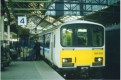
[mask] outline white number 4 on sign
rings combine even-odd
[[[27,20],[26,16],[18,16],[18,25],[26,25],[27,24]]]

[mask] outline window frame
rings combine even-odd
[[[105,37],[104,39],[105,35],[104,33],[105,33],[104,31],[104,27],[100,25],[93,24],[79,23],[75,23],[75,24],[68,24],[61,26],[60,31],[60,43],[62,47],[100,47],[104,46],[104,42],[105,40],[104,41]],[[87,31],[87,38],[89,38],[88,35],[88,29],[89,29],[93,28],[90,26],[95,26],[96,28],[96,26],[100,28],[100,30],[101,28],[103,32],[102,33],[102,37],[103,35],[102,40],[102,44],[97,46],[93,46],[93,42],[91,40],[87,46],[79,46],[73,44],[75,43],[73,41],[77,40],[74,38],[76,37],[73,37],[74,36],[78,37],[77,36],[77,33],[75,32],[73,32],[72,36],[72,41],[72,46],[67,46],[63,45],[62,38],[63,40],[62,35],[62,29],[65,27],[66,28],[71,25],[71,27],[72,28],[68,28],[73,30],[72,31],[76,31],[74,30],[79,28],[73,28],[76,27],[75,25],[78,25],[76,24],[80,25],[88,25],[87,28],[88,26]],[[93,32],[93,30],[89,30],[92,32]],[[74,25],[73,27],[72,25],[73,25]],[[67,25],[68,25],[68,26],[67,27]],[[90,34],[89,33],[89,35],[90,35]],[[91,35],[91,37],[92,37],[92,36]],[[92,45],[89,45],[90,44]]]

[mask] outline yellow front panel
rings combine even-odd
[[[103,65],[105,65],[105,50],[92,50],[93,56],[94,57],[103,57]]]
[[[75,50],[75,53],[76,61],[75,65],[79,66],[82,65],[91,65],[94,60],[92,50]]]
[[[61,53],[60,57],[61,57],[60,63],[62,64],[62,59],[65,58],[72,58],[72,63],[75,63],[75,55],[73,50],[62,50]]]
[[[95,61],[95,57],[103,57],[103,64],[105,64],[105,59],[104,61],[105,57],[104,59],[105,56],[104,53],[105,55],[104,50],[98,49],[100,50],[61,50],[60,55],[61,61],[60,59],[60,64],[62,64],[62,58],[72,58],[72,64],[73,62],[75,66],[91,66],[94,61]]]

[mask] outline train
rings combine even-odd
[[[41,47],[40,45],[41,51],[41,56],[42,56],[49,61],[52,65],[56,66],[59,70],[64,72],[64,73],[68,72],[79,71],[87,69],[98,68],[104,68],[105,66],[105,27],[101,24],[94,22],[82,20],[74,20],[76,21],[71,21],[67,22],[55,27],[52,29],[46,31],[41,34],[40,33],[40,37]]]

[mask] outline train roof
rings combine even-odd
[[[73,20],[75,21],[70,21],[62,24],[61,26],[69,24],[81,23],[92,24],[102,26],[104,27],[102,24],[94,22],[82,20]]]
[[[94,22],[83,20],[76,20],[72,21],[66,22],[62,24],[61,25],[48,30],[45,32],[42,33],[44,34],[49,33],[54,30],[57,29],[62,26],[69,24],[74,24],[78,23],[91,24],[102,26],[103,28],[105,27],[101,24],[96,22]]]

